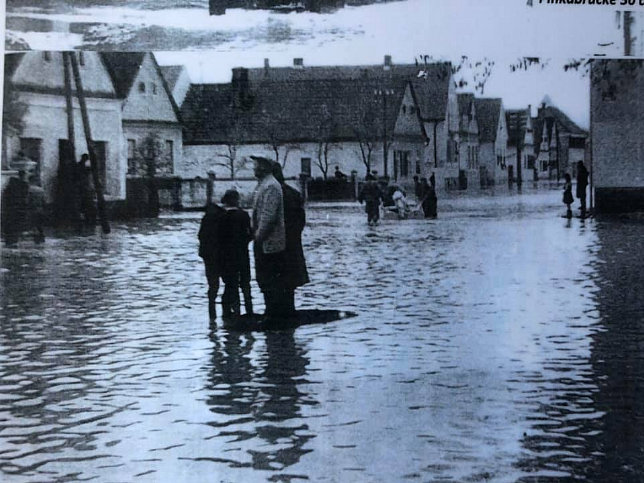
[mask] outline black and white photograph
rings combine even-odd
[[[621,12],[614,7],[581,7],[539,5],[539,0],[481,0],[159,0],[6,0],[6,49],[11,50],[61,50],[67,49],[128,51],[167,50],[210,50],[243,52],[248,50],[287,51],[297,48],[310,52],[322,46],[342,53],[363,51],[364,55],[401,54],[434,54],[515,53],[521,55],[621,55],[623,42]],[[637,32],[632,35],[635,44],[642,46],[642,36]]]
[[[644,249],[644,10],[552,7],[525,0],[438,1],[160,2],[7,0],[3,80],[0,278],[0,480],[12,482],[144,482],[449,481],[461,482],[642,481],[644,470],[643,269],[639,257]]]

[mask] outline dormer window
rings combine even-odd
[[[146,87],[144,82],[140,82],[138,85],[138,88],[139,92],[144,93],[146,92]]]

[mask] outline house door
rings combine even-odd
[[[20,149],[28,159],[36,163],[36,166],[34,172],[30,178],[30,183],[41,186],[42,182],[41,173],[42,175],[42,139],[36,138],[20,138]]]
[[[103,193],[109,193],[106,181],[106,142],[102,141],[93,141],[97,165],[100,183],[101,183]]]

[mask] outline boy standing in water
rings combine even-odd
[[[225,286],[222,298],[223,317],[240,316],[240,302],[239,289],[241,288],[244,298],[246,314],[253,314],[253,307],[250,289],[250,266],[248,250],[248,244],[253,238],[249,214],[239,207],[240,201],[240,195],[235,189],[227,190],[221,200],[225,213],[219,224],[220,254],[220,264],[222,277]]]

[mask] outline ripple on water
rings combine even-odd
[[[308,308],[339,308],[359,313],[357,317],[330,324],[264,334],[236,334],[220,328],[208,332],[203,269],[195,252],[198,216],[190,215],[131,224],[114,224],[110,238],[55,238],[43,247],[2,252],[0,356],[0,471],[7,476],[24,480],[89,479],[190,479],[186,474],[211,474],[224,481],[285,479],[395,481],[405,478],[465,481],[529,481],[610,474],[634,475],[625,468],[642,466],[641,436],[623,437],[623,427],[642,428],[632,415],[643,409],[638,390],[642,383],[642,300],[627,288],[638,285],[637,256],[644,248],[643,226],[589,222],[584,231],[562,224],[545,193],[517,208],[513,197],[483,207],[457,199],[445,200],[446,214],[438,221],[387,222],[369,229],[358,205],[343,205],[328,216],[323,208],[310,207],[304,241],[312,283],[298,290],[298,303]],[[262,297],[254,285],[253,295],[261,311]]]

